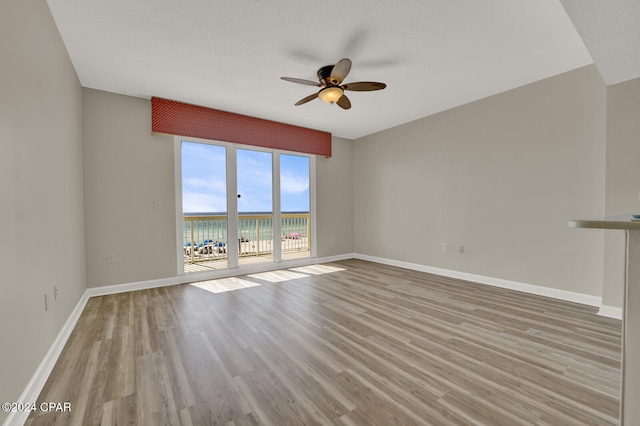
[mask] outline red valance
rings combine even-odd
[[[151,101],[152,105],[152,132],[222,141],[325,156],[331,157],[331,137],[330,133],[252,117],[165,99],[153,97]]]

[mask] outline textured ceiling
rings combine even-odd
[[[146,98],[157,96],[331,132],[335,135],[353,139],[593,63],[590,55],[564,8],[582,1],[567,0],[562,4],[557,0],[494,0],[477,2],[457,0],[311,1],[287,0],[260,1],[256,0],[221,1],[217,0],[48,0],[49,5],[82,85],[86,87]],[[346,111],[318,100],[296,107],[295,102],[314,92],[315,88],[279,80],[282,75],[315,80],[317,68],[334,63],[346,56],[354,62],[346,82],[368,80],[388,83],[386,90],[375,92],[348,92],[353,108]]]
[[[605,83],[610,85],[640,77],[640,0],[560,0],[588,49]]]

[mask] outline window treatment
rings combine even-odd
[[[152,132],[214,140],[319,155],[331,157],[331,137],[330,133],[252,117],[161,98],[152,97]]]

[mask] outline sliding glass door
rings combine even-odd
[[[237,203],[238,213],[237,218],[238,240],[238,264],[243,265],[268,262],[274,262],[273,207],[273,154],[268,152],[244,149],[236,149],[237,177]]]
[[[184,265],[184,272],[195,272],[212,269],[221,269],[228,268],[227,242],[227,186],[226,167],[227,149],[223,146],[186,142],[182,142],[182,203],[183,219],[182,234]]]
[[[176,153],[181,159],[177,180],[181,191],[177,198],[182,206],[178,229],[182,244],[179,250],[179,271],[198,272],[293,260],[311,256],[313,239],[311,205],[312,157],[270,150],[239,147],[235,145],[205,141],[187,141],[176,139]]]
[[[281,259],[288,260],[310,256],[311,239],[310,202],[310,157],[287,154],[281,154],[279,159],[280,171],[279,179],[280,189],[281,235]]]

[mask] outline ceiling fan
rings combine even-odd
[[[343,58],[336,64],[322,67],[316,72],[320,83],[308,80],[290,77],[281,77],[283,80],[311,86],[321,87],[319,92],[308,96],[295,103],[296,106],[306,103],[318,97],[329,104],[336,104],[344,109],[350,109],[351,105],[350,101],[344,93],[345,90],[358,91],[372,91],[384,89],[387,84],[376,82],[360,82],[341,84],[350,71],[352,62],[347,58]]]

